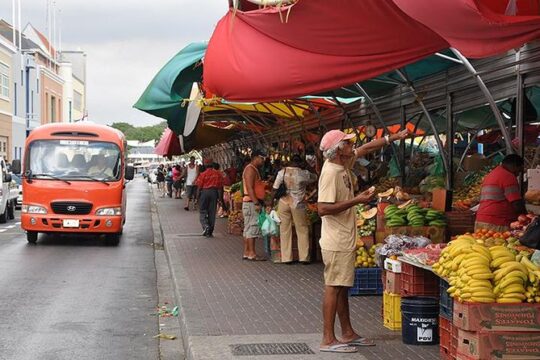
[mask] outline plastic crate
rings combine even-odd
[[[353,287],[349,289],[349,296],[366,295],[381,295],[383,292],[383,286],[381,278],[382,270],[379,268],[357,268],[355,272],[355,278]]]
[[[453,325],[452,321],[440,316],[439,319],[439,330],[440,348],[441,358],[446,359],[456,359],[457,354],[458,336],[458,329]]]
[[[453,302],[454,304],[453,298],[449,295],[447,291],[449,287],[449,283],[441,278],[440,280],[440,297],[439,301],[440,305],[440,316],[448,320],[452,321],[453,317]]]
[[[433,297],[439,298],[439,278],[433,272],[405,263],[402,264],[401,281],[401,296],[404,297],[418,296]]]
[[[383,307],[384,313],[383,326],[391,330],[401,330],[402,325],[401,308],[401,296],[397,294],[393,294],[385,292],[383,294]]]

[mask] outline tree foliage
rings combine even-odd
[[[122,131],[128,140],[137,140],[143,142],[154,140],[159,141],[163,132],[167,125],[167,123],[163,122],[159,124],[151,126],[136,127],[128,123],[124,122],[115,122],[110,126],[121,131]]]

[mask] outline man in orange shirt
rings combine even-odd
[[[200,216],[200,221],[203,228],[203,236],[209,237],[213,237],[213,233],[215,225],[215,221],[217,209],[217,204],[223,185],[223,174],[212,166],[208,166],[205,171],[200,174],[197,179],[196,182],[200,192],[199,206]]]
[[[501,165],[492,170],[484,179],[481,190],[480,206],[476,217],[475,230],[485,229],[498,232],[502,232],[510,230],[510,223],[516,220],[518,216],[527,212],[521,194],[519,185],[516,177],[522,172],[523,164],[523,160],[519,155],[512,154],[506,156],[503,160]]]

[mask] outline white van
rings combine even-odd
[[[8,168],[7,164],[4,159],[0,156],[0,223],[5,223],[7,220],[15,218],[15,211],[18,194],[18,188],[16,184],[12,180],[11,174],[8,172]]]

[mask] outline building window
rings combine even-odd
[[[52,96],[51,95],[50,104],[51,102],[50,109],[51,107],[51,112],[50,116],[51,122],[56,122],[56,115],[57,111],[56,106],[56,97]]]
[[[17,83],[14,83],[14,115],[17,116],[18,111],[18,105],[17,100],[18,102],[17,96],[18,92],[17,91]]]
[[[82,111],[82,94],[75,90],[73,94],[73,108],[78,111]]]
[[[9,77],[10,71],[9,66],[5,64],[0,62],[0,96],[4,97],[9,98],[10,94],[10,75]]]

